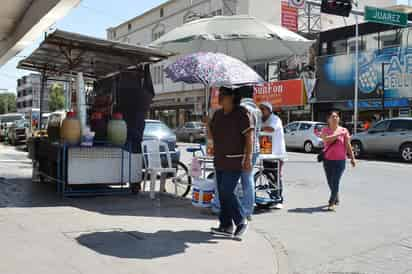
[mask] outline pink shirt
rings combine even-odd
[[[324,151],[326,151],[325,155],[325,159],[330,160],[346,160],[347,156],[347,143],[349,142],[350,136],[350,135],[347,129],[342,127],[340,127],[337,129],[339,133],[339,137],[337,138],[336,142],[325,143]],[[322,134],[329,136],[334,134],[333,130],[327,127],[326,127],[322,129]]]

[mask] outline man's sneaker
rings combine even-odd
[[[283,209],[283,204],[282,203],[278,203],[273,207],[276,209]]]
[[[237,226],[235,231],[234,233],[234,237],[238,239],[242,239],[240,238],[247,232],[248,228],[248,223],[246,222]]]
[[[225,228],[220,227],[216,228],[211,228],[211,233],[215,235],[223,236],[228,237],[232,237],[233,235],[233,228]]]

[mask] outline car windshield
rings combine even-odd
[[[22,115],[11,115],[9,116],[4,116],[0,118],[1,119],[1,123],[6,123],[15,122],[16,120],[20,120],[22,119]]]
[[[26,120],[22,119],[19,120],[18,120],[15,122],[16,126],[16,127],[21,128],[25,127],[26,125]]]
[[[195,128],[202,128],[206,126],[202,123],[200,122],[194,122],[193,124]]]
[[[321,131],[325,126],[326,128],[326,124],[320,123],[318,124],[317,124],[314,126],[317,131]]]
[[[144,132],[144,136],[153,136],[160,137],[174,134],[168,126],[161,122],[146,122]]]

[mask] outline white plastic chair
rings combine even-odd
[[[142,141],[142,152],[144,163],[144,172],[143,191],[145,190],[147,178],[150,174],[150,198],[153,199],[155,198],[155,186],[157,177],[160,173],[160,178],[165,178],[161,175],[173,174],[173,177],[176,177],[176,168],[173,168],[171,158],[170,152],[167,144],[163,142],[156,140]],[[161,156],[166,154],[167,162],[167,167],[162,167],[162,161]],[[161,184],[160,190],[166,186],[162,185],[166,183],[163,181]],[[177,185],[175,185],[175,191],[177,194]]]

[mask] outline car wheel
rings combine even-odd
[[[195,139],[193,135],[191,135],[193,134],[189,135],[189,141],[190,143],[194,143],[195,141]]]
[[[313,145],[311,141],[306,141],[304,144],[304,149],[305,153],[312,153],[314,149]]]
[[[400,154],[403,161],[408,162],[412,162],[412,143],[408,143],[403,145],[400,150]]]
[[[363,149],[362,144],[358,141],[353,141],[352,143],[352,147],[355,158],[361,158],[363,154]]]

